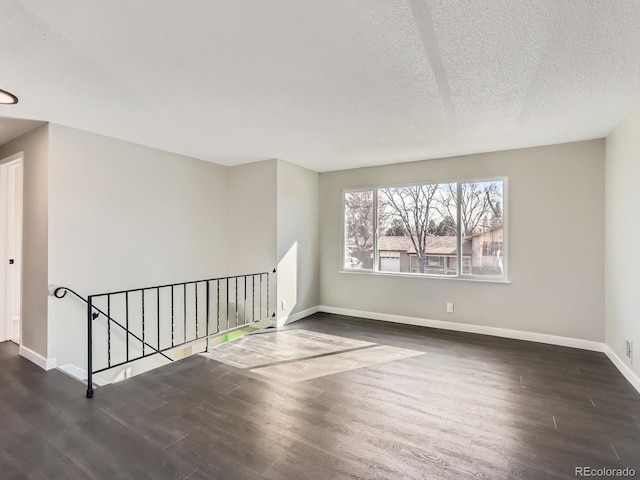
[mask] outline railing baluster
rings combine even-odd
[[[217,306],[216,327],[216,333],[219,333],[220,329],[220,280],[217,280]]]
[[[252,275],[252,322],[255,322],[255,275]]]
[[[108,344],[107,353],[108,361],[107,363],[110,368],[111,366],[111,319],[110,321],[111,315],[111,308],[110,310],[111,302],[111,295],[107,295],[107,322],[108,340]]]
[[[260,319],[262,319],[262,315],[263,311],[262,310],[263,304],[262,299],[263,301],[263,274],[260,274]]]
[[[269,288],[269,280],[270,276],[267,272],[266,291],[266,309],[267,307],[266,315],[265,319],[266,318],[270,317],[270,310],[269,305],[270,301]]]
[[[243,304],[243,324],[246,324],[247,308],[246,309],[247,299],[247,276],[244,276],[244,286],[243,295],[244,299]]]
[[[238,278],[236,275],[235,280],[235,325],[233,326],[237,327],[239,322],[238,317]]]
[[[129,292],[125,292],[125,326],[126,332],[125,330],[126,346],[126,361],[129,362]]]
[[[160,350],[160,289],[156,287],[156,292],[157,300],[156,304],[157,310],[157,349]]]
[[[174,287],[172,284],[171,289],[171,345],[173,348],[174,344]]]
[[[210,309],[210,285],[208,280],[206,283],[206,343],[205,352],[208,352],[209,348],[209,337]]]
[[[93,383],[92,379],[93,375],[93,364],[92,360],[93,344],[92,338],[93,310],[92,305],[93,301],[92,296],[89,296],[87,300],[87,355],[88,353],[87,362],[87,385],[86,398],[92,398],[94,393],[93,388]]]
[[[142,290],[141,293],[142,315],[141,319],[142,333],[142,354],[144,357],[145,353],[145,299],[144,290]]]
[[[183,331],[184,341],[186,344],[187,340],[187,325],[186,321],[187,315],[187,286],[185,282],[183,289],[183,325],[184,329]]]
[[[195,302],[195,339],[199,338],[198,319],[198,284],[194,282]]]

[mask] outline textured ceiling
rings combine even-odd
[[[160,2],[153,0],[116,0],[107,2],[72,0],[1,0],[0,5],[0,87],[21,97],[18,106],[0,106],[0,116],[46,120],[228,165],[275,156],[319,171],[323,171],[604,137],[640,100],[640,2],[632,0],[480,0],[243,0],[192,0],[188,2]]]

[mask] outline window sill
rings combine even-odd
[[[377,276],[400,277],[422,279],[449,280],[450,281],[476,282],[485,283],[512,284],[511,280],[500,278],[494,278],[466,277],[452,276],[406,273],[383,272],[361,269],[353,269],[351,270],[339,270],[338,273],[341,274],[369,275]]]

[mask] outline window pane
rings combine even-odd
[[[457,275],[457,230],[456,221],[457,215],[456,198],[457,188],[455,183],[408,186],[378,189],[378,254],[379,260],[378,271],[431,274],[436,275]]]
[[[344,196],[345,243],[344,264],[345,269],[373,269],[374,219],[374,212],[373,191],[365,191],[363,192],[347,192]]]
[[[504,272],[503,207],[503,181],[492,181],[488,182],[462,183],[461,202],[461,217],[463,240],[463,266],[462,273],[468,275],[502,276]]]

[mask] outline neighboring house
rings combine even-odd
[[[470,241],[472,254],[470,258],[471,262],[472,273],[476,274],[495,275],[501,275],[503,267],[502,261],[504,253],[504,242],[503,227],[499,226],[484,231],[465,239],[465,244]],[[463,273],[469,273],[467,270],[469,265],[468,261],[463,255]]]
[[[502,274],[503,242],[503,227],[498,227],[474,235],[463,240],[462,251],[462,264],[463,274]],[[410,237],[404,236],[379,236],[378,245],[380,264],[379,271],[416,273],[420,272],[418,255]],[[457,271],[457,236],[438,236],[428,235],[426,245],[427,260],[424,274],[455,275]]]
[[[413,246],[410,238],[405,236],[380,236],[378,240],[379,258],[380,263],[379,270],[393,272],[409,272],[411,263],[409,257],[408,251]]]
[[[404,236],[379,236],[378,245],[381,271],[418,273],[420,271],[418,255],[410,237]],[[453,236],[438,236],[428,235],[426,245],[426,251],[427,257],[425,273],[429,274],[456,275],[457,238]]]

